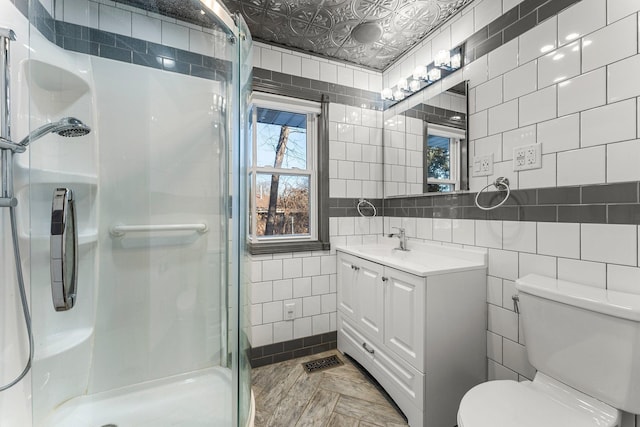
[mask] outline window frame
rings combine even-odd
[[[250,153],[251,158],[247,168],[250,182],[249,211],[251,225],[248,240],[249,252],[255,254],[323,250],[329,250],[328,233],[328,219],[324,221],[322,215],[323,207],[323,193],[328,193],[328,183],[323,183],[324,176],[329,174],[323,171],[323,164],[328,163],[328,145],[322,142],[328,133],[325,127],[326,112],[328,101],[319,102],[283,96],[261,92],[254,92],[252,97],[251,136],[252,145]],[[257,213],[255,201],[257,176],[261,173],[270,174],[277,171],[282,176],[309,176],[310,182],[310,234],[303,236],[257,236]],[[262,167],[257,165],[257,108],[264,108],[307,115],[307,169]],[[323,155],[327,160],[323,162]]]
[[[423,145],[423,163],[424,167],[423,178],[423,193],[449,193],[461,190],[461,160],[463,153],[461,152],[462,142],[465,138],[465,130],[443,125],[425,122],[425,129]],[[450,179],[436,179],[428,176],[429,172],[428,167],[428,141],[430,135],[444,137],[450,140],[449,156],[450,168]],[[429,192],[428,189],[430,184],[441,185],[449,185],[454,187],[448,192]]]

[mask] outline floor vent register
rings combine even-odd
[[[324,370],[343,365],[343,362],[335,355],[331,355],[323,358],[310,361],[302,364],[304,368],[307,373],[312,373]]]

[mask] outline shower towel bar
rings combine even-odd
[[[163,232],[170,231],[196,231],[200,233],[205,233],[209,230],[207,224],[203,223],[195,223],[193,224],[175,224],[153,225],[125,225],[119,224],[113,225],[110,229],[110,234],[114,237],[120,237],[130,232],[154,232],[158,231]]]

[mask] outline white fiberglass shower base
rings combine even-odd
[[[78,397],[66,402],[54,410],[42,425],[46,427],[152,427],[187,426],[191,427],[206,426],[224,427],[232,425],[232,409],[231,370],[221,367],[216,367],[196,372],[135,385],[93,395]]]

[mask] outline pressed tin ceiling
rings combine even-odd
[[[223,0],[231,12],[239,12],[244,16],[254,39],[278,45],[299,49],[333,59],[337,59],[379,70],[384,69],[471,0],[276,0]]]

